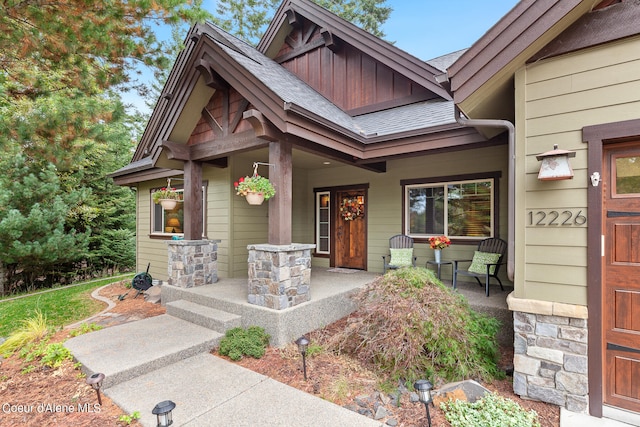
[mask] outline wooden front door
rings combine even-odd
[[[335,266],[340,267],[358,269],[366,269],[366,227],[367,223],[366,214],[366,202],[367,192],[365,187],[361,189],[354,189],[336,192],[336,204],[334,224],[336,224],[335,229]]]
[[[640,413],[640,141],[630,143],[605,145],[603,152],[603,206],[604,242],[602,301],[603,340],[603,403],[612,406]]]

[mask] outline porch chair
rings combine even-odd
[[[505,264],[504,258],[507,248],[507,242],[498,238],[488,238],[480,242],[472,260],[453,260],[453,288],[456,289],[457,285],[457,276],[461,275],[474,277],[480,286],[483,286],[479,278],[483,278],[487,297],[489,297],[489,293],[490,277],[495,278],[498,282],[502,291],[505,291],[498,274],[501,265]],[[459,267],[459,263],[471,263],[466,269]]]
[[[389,262],[387,262],[387,256],[382,255],[383,261],[383,274],[386,273],[387,269],[396,269],[401,267],[416,266],[417,258],[413,254],[413,249],[414,243],[413,238],[406,235],[399,234],[389,238],[389,245],[390,251]]]

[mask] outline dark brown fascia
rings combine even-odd
[[[158,134],[163,126],[166,116],[176,97],[179,83],[186,67],[186,63],[190,60],[192,53],[196,47],[199,37],[203,30],[202,26],[197,25],[191,28],[184,41],[185,46],[178,56],[167,79],[161,95],[154,108],[138,145],[133,155],[132,162],[139,160],[148,155],[152,150],[154,142],[158,140]]]
[[[365,149],[363,157],[356,162],[359,164],[368,162],[394,159],[418,156],[420,155],[454,151],[473,148],[479,148],[506,143],[503,141],[487,140],[473,128],[463,128],[456,124],[457,128],[443,129],[438,132],[431,132],[428,134],[417,134],[400,139],[391,140],[374,144],[367,145]]]
[[[529,60],[530,63],[543,59],[559,55],[640,34],[640,8],[636,2],[627,1],[611,5],[603,9],[596,10],[584,15],[559,36]]]
[[[290,0],[282,3],[275,16],[257,47],[259,51],[264,53],[268,52],[274,40],[279,40],[279,31],[291,32],[292,27],[286,19],[287,9],[295,10],[296,15],[301,15],[322,28],[330,29],[333,36],[352,46],[418,84],[426,88],[444,99],[451,100],[450,96],[435,80],[434,76],[443,72],[416,57],[373,35],[308,0]]]
[[[183,171],[161,168],[154,168],[152,167],[148,169],[135,172],[113,178],[116,185],[124,186],[152,180],[178,176],[182,175]]]
[[[534,1],[521,1],[497,23],[481,38],[475,43],[447,70],[456,104],[461,103],[528,48],[532,44],[576,7],[581,4],[581,0],[536,0]]]

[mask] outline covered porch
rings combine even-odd
[[[313,286],[310,291],[313,297],[308,301],[282,310],[275,310],[252,304],[247,301],[247,278],[223,278],[216,283],[190,288],[181,288],[167,284],[162,284],[162,304],[167,306],[167,314],[184,319],[205,327],[222,329],[236,327],[261,326],[271,337],[271,345],[283,346],[309,332],[323,327],[348,315],[358,308],[351,296],[380,276],[380,274],[363,271],[335,268],[314,268],[311,273]],[[506,298],[511,289],[507,287],[505,292],[494,291],[489,298],[485,296],[484,288],[472,282],[459,282],[457,291],[465,296],[474,310],[498,318],[502,323],[499,341],[501,345],[512,345],[513,340],[512,316],[507,307]],[[442,281],[447,286],[451,286],[450,281]],[[229,322],[226,326],[221,323]]]

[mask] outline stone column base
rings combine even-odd
[[[315,248],[314,244],[294,244],[288,245],[273,245],[265,244],[249,245],[248,272],[248,303],[278,310],[286,309],[310,300],[311,258],[311,250]]]
[[[514,392],[522,397],[554,404],[573,412],[588,413],[588,364],[587,353],[588,349],[587,312],[586,307],[581,306],[515,298],[511,293],[507,299],[509,307],[514,313],[514,375],[513,382]]]
[[[221,240],[172,240],[167,242],[168,250],[168,284],[179,287],[186,288],[208,284],[216,283],[218,280],[217,263],[217,245]]]

